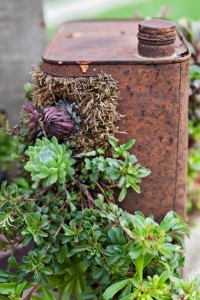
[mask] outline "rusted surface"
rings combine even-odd
[[[86,21],[63,23],[43,53],[42,57],[44,62],[51,64],[57,65],[58,61],[62,61],[62,66],[67,65],[82,61],[89,61],[93,64],[149,64],[171,63],[175,61],[177,62],[185,60],[189,52],[187,46],[183,43],[182,39],[176,31],[175,51],[175,55],[172,57],[152,59],[140,56],[138,52],[138,40],[137,36],[138,30],[138,22],[130,20],[123,20],[119,21],[114,20],[110,21]]]
[[[122,67],[117,71],[122,100],[119,105],[119,111],[127,116],[119,124],[121,130],[127,131],[127,136],[119,135],[120,142],[124,142],[133,137],[137,139],[134,151],[143,165],[149,167],[152,171],[151,175],[143,181],[141,188],[141,194],[137,194],[133,191],[130,191],[125,201],[120,205],[129,211],[141,210],[147,215],[153,213],[156,219],[160,219],[170,210],[174,210],[184,216],[186,192],[187,141],[187,97],[186,90],[188,84],[185,67],[180,64],[166,65],[140,66],[137,68],[131,66],[125,69]]]
[[[138,27],[139,31],[137,36],[139,41],[138,46],[138,51],[141,56],[148,57],[156,58],[161,57],[167,57],[175,55],[175,51],[176,29],[176,25],[174,22],[167,20],[154,19],[152,20],[146,20],[139,23]]]
[[[178,145],[177,170],[176,189],[176,193],[175,206],[174,210],[179,212],[183,217],[185,213],[186,197],[186,191],[187,169],[187,165],[185,161],[187,162],[188,152],[188,143],[187,145],[188,139],[188,101],[189,79],[189,62],[184,63],[180,64],[180,79],[181,77],[180,86],[180,101],[179,106],[180,104],[179,123],[179,140]]]
[[[99,45],[105,33],[103,20],[102,24],[102,33],[99,28],[93,37],[91,30],[98,28],[100,22],[94,22],[94,26],[87,25],[83,31],[82,23],[69,25],[69,31],[76,26],[76,32],[80,32],[85,36],[84,30],[89,30],[90,42],[87,46],[83,43],[79,50],[81,54],[82,60],[76,48],[72,58],[73,44],[72,42],[68,57],[70,63],[66,62],[62,56],[57,57],[57,61],[62,58],[63,64],[59,65],[55,62],[51,62],[46,59],[55,58],[59,50],[59,45],[55,44],[58,38],[54,38],[54,45],[50,44],[44,53],[46,58],[42,66],[46,72],[56,76],[94,76],[102,72],[111,74],[118,83],[121,96],[118,107],[119,112],[126,116],[118,123],[120,131],[124,131],[128,134],[119,134],[118,137],[121,143],[125,142],[132,138],[136,138],[136,144],[133,149],[142,165],[152,170],[151,175],[143,180],[141,187],[141,195],[130,190],[124,202],[120,203],[123,208],[131,212],[138,210],[142,211],[145,215],[153,214],[158,221],[170,210],[174,210],[184,216],[186,195],[187,143],[187,126],[188,70],[188,63],[189,55],[187,47],[178,35],[176,39],[176,53],[174,57],[158,59],[138,57],[136,42],[126,42],[122,37],[119,51],[119,28],[127,33],[127,31],[137,33],[138,24],[131,21],[116,22],[109,24],[118,24],[116,28],[117,33],[113,33],[114,28],[112,28],[113,39],[107,44],[109,50],[108,63],[105,63],[105,45]],[[83,73],[76,61],[91,61],[87,72]],[[100,40],[98,45],[99,49],[98,56],[93,55],[95,39]],[[109,59],[115,57],[115,62]],[[127,61],[121,61],[127,57]],[[133,38],[129,34],[129,39]],[[116,41],[116,49],[114,47]]]

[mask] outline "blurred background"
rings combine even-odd
[[[159,17],[166,13],[168,18],[172,19],[176,21],[183,17],[195,19],[199,18],[200,0],[44,0],[44,17],[48,39],[52,35],[59,24],[66,20],[83,19],[128,18],[132,18],[136,16],[145,17]]]

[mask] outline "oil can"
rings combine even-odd
[[[151,175],[144,179],[141,185],[141,194],[137,194],[133,191],[129,191],[125,200],[119,205],[131,213],[137,210],[142,211],[146,216],[153,214],[156,220],[160,220],[170,210],[175,211],[184,217],[185,211],[187,164],[187,129],[188,107],[189,73],[189,60],[190,54],[186,42],[174,23],[167,20],[149,20],[145,21],[123,20],[108,20],[104,21],[90,21],[68,22],[61,25],[57,32],[44,51],[42,57],[43,62],[41,66],[44,72],[56,77],[64,77],[68,76],[75,77],[94,77],[103,72],[112,76],[117,83],[121,98],[116,109],[124,116],[118,123],[119,130],[127,134],[118,134],[117,138],[123,143],[135,137],[136,141],[133,151],[138,158],[142,165],[151,169]]]

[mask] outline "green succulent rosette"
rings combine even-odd
[[[32,188],[37,188],[40,181],[41,181],[44,188],[48,187],[54,184],[64,188],[64,185],[67,181],[69,179],[75,174],[75,170],[73,167],[75,160],[71,157],[72,151],[65,146],[67,145],[62,144],[58,144],[58,140],[54,137],[50,140],[44,137],[41,139],[37,139],[37,140],[34,146],[29,146],[28,151],[27,149],[26,154],[31,159],[26,163],[25,168],[26,171],[31,172],[31,177],[34,183],[33,182]]]

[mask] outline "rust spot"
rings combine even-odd
[[[161,143],[163,142],[164,138],[163,136],[159,136],[159,139]]]
[[[127,70],[123,72],[125,73],[124,74],[125,76],[129,74],[130,72],[131,71]]]
[[[66,34],[65,37],[68,38],[77,38],[83,35],[81,34],[83,33],[77,32],[72,32],[74,33]]]
[[[127,85],[126,88],[129,92],[131,90],[131,86],[129,85]]]
[[[88,61],[84,61],[86,62],[77,62],[77,64],[79,64],[81,69],[83,73],[86,73],[89,67],[89,64],[92,62]]]

